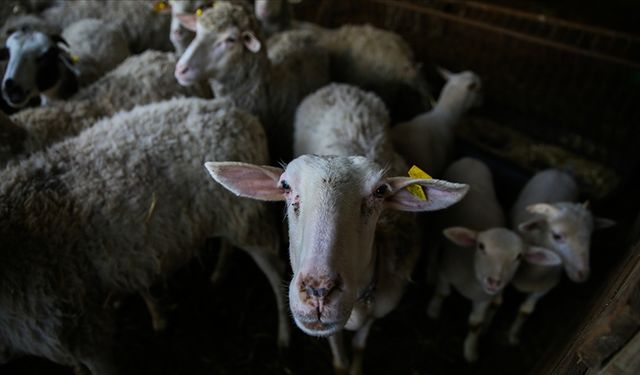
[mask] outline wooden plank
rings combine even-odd
[[[628,375],[640,373],[640,332],[636,332],[631,340],[598,374],[601,375]]]

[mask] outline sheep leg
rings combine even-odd
[[[477,344],[481,328],[486,316],[486,313],[490,304],[490,300],[476,302],[478,301],[472,301],[472,310],[469,319],[469,330],[464,342],[464,357],[467,362],[476,362],[478,358],[478,351]]]
[[[363,373],[364,351],[366,345],[366,341],[372,324],[374,319],[369,318],[364,324],[356,333],[353,338],[352,344],[353,352],[353,359],[350,370],[350,375],[360,375]]]
[[[535,307],[539,299],[543,297],[547,293],[545,292],[536,292],[529,294],[525,300],[521,305],[517,316],[509,331],[509,335],[508,340],[510,345],[517,345],[519,342],[519,336],[522,326],[529,316],[535,309]]]
[[[278,312],[278,345],[280,349],[284,349],[289,346],[290,336],[290,330],[288,314],[288,309],[284,299],[284,292],[282,289],[283,282],[282,277],[285,267],[283,261],[277,257],[277,252],[270,252],[262,248],[256,249],[244,248],[252,257],[258,266],[266,276],[273,290],[276,300]]]
[[[230,242],[221,237],[220,242],[219,256],[214,270],[210,278],[211,283],[213,287],[216,287],[225,276],[229,268],[229,264],[231,259],[231,255],[233,251],[233,247]]]
[[[166,328],[167,322],[165,317],[163,313],[155,300],[148,291],[146,291],[141,293],[144,300],[152,320],[152,326],[154,331],[158,332],[162,331]]]
[[[333,359],[333,364],[335,371],[336,375],[346,375],[348,372],[348,361],[346,351],[344,345],[343,335],[342,331],[339,331],[333,335],[328,337]]]
[[[492,299],[489,307],[487,311],[485,319],[480,332],[482,334],[486,332],[491,324],[496,313],[502,304],[503,300],[502,298],[502,294],[499,294]]]
[[[439,318],[441,311],[443,302],[446,297],[450,295],[451,291],[450,285],[446,279],[441,275],[439,273],[436,288],[436,290],[430,302],[427,310],[427,314],[430,318],[435,319]]]

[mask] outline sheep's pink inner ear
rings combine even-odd
[[[196,32],[197,16],[194,14],[178,14],[177,17],[183,27],[184,27],[191,31]]]
[[[434,179],[420,179],[405,177],[390,177],[385,180],[391,186],[393,193],[385,199],[385,207],[402,211],[416,212],[440,210],[458,202],[465,195],[468,190],[469,186],[465,184],[460,184]],[[414,195],[405,188],[410,185],[420,185],[428,198],[424,200]]]
[[[541,247],[531,246],[524,254],[524,259],[528,262],[534,264],[540,265],[551,266],[560,265],[562,262],[561,258],[556,253],[551,250],[546,249]]]
[[[239,196],[265,201],[280,201],[285,199],[284,191],[278,184],[280,176],[284,171],[279,168],[268,166],[259,166],[247,163],[233,162],[208,162],[204,164],[213,179],[235,194]]]
[[[259,51],[261,47],[261,43],[258,39],[252,32],[248,31],[244,31],[242,34],[243,42],[246,48],[250,51],[254,53],[255,53]]]
[[[518,225],[518,230],[522,233],[530,232],[541,228],[543,221],[542,219],[533,219],[522,223]]]
[[[462,227],[451,227],[446,229],[442,232],[446,237],[454,243],[460,246],[465,247],[470,247],[475,246],[476,242],[477,234],[476,232],[470,229]]]

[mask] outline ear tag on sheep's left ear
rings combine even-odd
[[[79,60],[80,59],[79,56],[75,55],[71,54],[73,55],[70,55],[70,60],[73,65],[75,65]]]
[[[405,187],[411,194],[415,196],[421,200],[429,200],[422,186],[416,184]],[[410,177],[424,179],[431,179],[432,177],[418,167],[414,165],[410,169],[408,173]]]
[[[202,16],[203,12],[202,8],[198,8],[195,13],[196,15],[196,17],[198,17]]]
[[[162,12],[168,9],[170,6],[167,1],[163,0],[159,0],[161,1],[156,1],[153,6],[153,10],[158,13]]]

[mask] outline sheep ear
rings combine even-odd
[[[197,17],[196,14],[178,14],[177,17],[181,25],[187,29],[191,31],[196,32]]]
[[[544,221],[544,220],[540,218],[536,218],[519,224],[518,226],[518,230],[522,233],[530,232],[536,230],[540,229]]]
[[[602,229],[610,227],[616,225],[615,221],[610,219],[599,217],[594,217],[594,228],[597,229]]]
[[[402,211],[416,212],[440,210],[458,202],[464,197],[470,187],[465,184],[452,183],[447,181],[434,179],[419,179],[407,177],[392,177],[385,180],[386,183],[390,185],[392,192],[385,200],[386,207]],[[426,199],[415,195],[406,188],[412,185],[420,185],[416,188],[422,188],[425,195]]]
[[[260,50],[261,46],[261,42],[259,40],[252,32],[248,31],[243,31],[242,34],[243,43],[248,50],[254,53],[256,53]]]
[[[457,245],[464,247],[471,247],[475,246],[477,237],[477,232],[467,228],[461,227],[451,227],[443,230],[444,236]]]
[[[57,34],[52,34],[54,35],[50,35],[51,40],[56,44],[61,44],[67,47],[69,47],[69,45],[67,41],[61,36]]]
[[[562,262],[561,258],[554,252],[548,249],[540,247],[535,246],[531,246],[524,252],[524,258],[527,262],[538,265],[553,266],[560,265]]]
[[[452,72],[442,67],[438,66],[436,66],[436,69],[441,76],[446,80],[449,80],[453,74]]]
[[[284,190],[278,184],[280,176],[284,171],[280,168],[265,166],[259,166],[251,164],[238,162],[206,162],[205,166],[212,178],[230,191],[239,196],[265,201],[280,201],[285,199]]]
[[[9,59],[9,50],[7,47],[3,47],[1,48],[0,49],[0,61],[5,61]]]
[[[551,204],[545,203],[536,203],[538,204],[533,204],[526,207],[527,211],[543,215],[546,217],[553,217],[559,214],[559,212],[560,212],[558,208]]]

